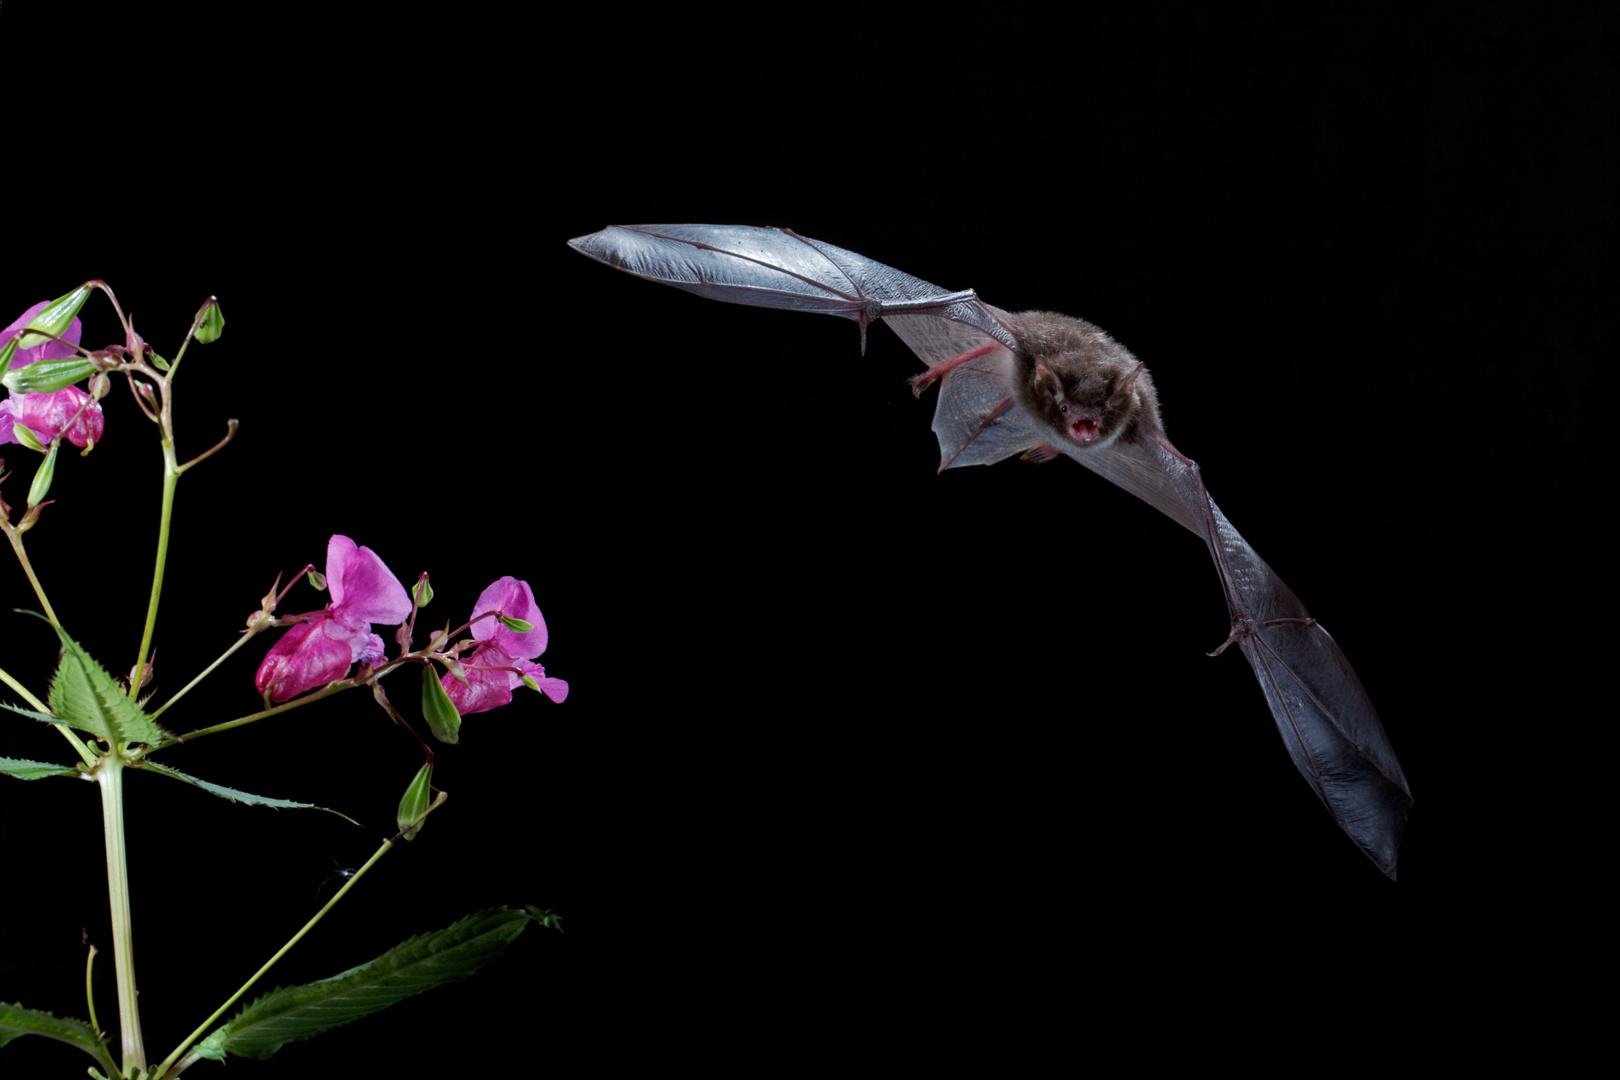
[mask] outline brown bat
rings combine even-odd
[[[1217,566],[1231,621],[1231,635],[1217,653],[1236,643],[1254,669],[1292,761],[1346,834],[1391,880],[1413,797],[1373,705],[1335,641],[1235,530],[1206,493],[1197,465],[1177,451],[1164,436],[1156,390],[1145,366],[1099,328],[1079,319],[1046,312],[1009,313],[981,302],[971,290],[951,292],[843,249],[775,228],[699,225],[615,226],[569,242],[574,249],[614,268],[726,302],[836,314],[859,322],[864,354],[866,325],[881,317],[921,357],[928,368],[912,380],[914,392],[941,384],[934,424],[944,468],[996,462],[1017,454],[1037,463],[1066,455],[1134,494],[1204,539]]]

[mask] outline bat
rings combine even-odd
[[[933,426],[941,450],[941,469],[994,463],[1015,455],[1036,463],[1067,456],[1137,496],[1205,540],[1218,572],[1230,616],[1231,634],[1213,656],[1235,644],[1252,666],[1293,763],[1346,835],[1393,881],[1398,851],[1413,800],[1399,761],[1360,680],[1330,635],[1232,526],[1206,492],[1198,466],[1165,438],[1156,388],[1146,366],[1099,328],[1083,320],[1047,312],[1010,313],[982,302],[972,290],[951,292],[844,249],[778,228],[700,225],[613,226],[568,242],[572,249],[618,270],[724,302],[837,315],[858,322],[863,356],[868,325],[882,318],[923,361],[926,369],[911,380],[914,393],[940,387]]]

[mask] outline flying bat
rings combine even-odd
[[[702,225],[618,225],[568,242],[572,249],[616,269],[725,302],[839,315],[859,323],[863,355],[868,324],[883,319],[927,365],[911,382],[917,395],[937,383],[940,391],[933,426],[941,451],[941,469],[997,462],[1015,455],[1039,463],[1065,455],[1125,489],[1204,539],[1213,557],[1229,611],[1232,633],[1216,653],[1236,644],[1256,674],[1291,760],[1345,833],[1389,878],[1395,879],[1398,849],[1413,801],[1404,774],[1371,702],[1336,642],[1226,519],[1204,488],[1199,468],[1165,438],[1154,381],[1145,366],[1105,332],[1081,319],[1041,311],[1010,313],[984,303],[970,290],[951,292],[849,251],[778,228]]]

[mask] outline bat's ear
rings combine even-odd
[[[1130,374],[1124,377],[1110,395],[1110,404],[1116,403],[1121,404],[1130,397],[1135,383],[1145,369],[1145,363],[1139,362]]]
[[[1054,398],[1062,396],[1063,390],[1061,381],[1053,370],[1047,365],[1043,359],[1037,358],[1034,363],[1033,374],[1033,382],[1035,390],[1040,393]]]

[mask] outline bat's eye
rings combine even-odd
[[[1060,402],[1059,407],[1061,413],[1066,414],[1069,412],[1069,407],[1068,403],[1064,402]]]

